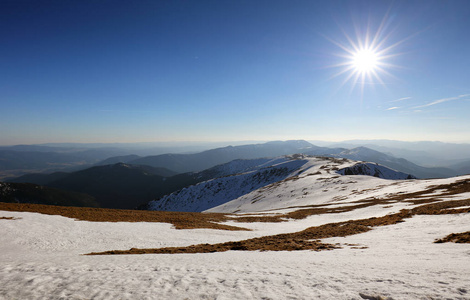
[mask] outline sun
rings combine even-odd
[[[357,86],[363,92],[366,86],[373,86],[377,84],[385,86],[386,84],[382,77],[395,78],[388,70],[400,67],[390,63],[393,58],[402,54],[397,52],[397,48],[408,38],[392,42],[392,32],[387,32],[388,17],[386,15],[374,33],[369,23],[361,31],[361,26],[354,26],[353,34],[346,33],[346,30],[341,30],[344,35],[343,39],[335,40],[328,37],[325,38],[343,50],[341,53],[333,54],[341,59],[338,63],[329,67],[342,68],[329,79],[341,76],[345,77],[340,88],[350,81],[351,85],[351,93]]]
[[[352,56],[351,64],[355,71],[359,73],[368,73],[373,72],[377,70],[379,66],[379,62],[380,58],[378,53],[372,49],[361,49],[354,53]]]
[[[341,45],[341,48],[346,52],[340,56],[343,62],[335,66],[342,66],[342,70],[335,75],[335,77],[346,73],[347,75],[342,84],[343,85],[352,80],[352,89],[357,86],[360,86],[362,92],[365,85],[376,84],[376,83],[385,84],[381,76],[390,75],[386,69],[393,66],[385,61],[392,56],[388,52],[391,48],[382,48],[383,44],[383,41],[378,41],[376,38],[372,39],[367,36],[364,40],[358,39],[355,44],[352,39],[348,39],[350,45],[346,46]]]

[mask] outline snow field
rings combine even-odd
[[[322,241],[332,243],[340,243],[344,249],[318,252],[306,251],[282,252],[245,252],[233,251],[209,254],[93,256],[78,255],[97,250],[126,249],[132,247],[159,247],[207,242],[212,243],[245,238],[254,233],[210,230],[176,230],[167,224],[153,223],[103,223],[76,221],[58,216],[2,211],[1,216],[21,218],[16,220],[1,220],[2,251],[0,271],[0,299],[7,299],[192,299],[361,299],[361,295],[392,297],[396,299],[429,299],[433,298],[470,299],[468,289],[470,262],[470,244],[433,244],[434,240],[450,233],[470,230],[470,214],[428,216],[416,216],[396,225],[379,227],[368,232],[343,238],[330,238]],[[309,226],[353,217],[357,219],[379,213],[381,208],[371,207],[357,213],[349,212],[342,216],[316,216],[310,220]],[[284,223],[257,224],[260,228],[256,235],[281,231],[271,227],[277,224],[283,224],[292,231],[303,228],[308,224]],[[367,249],[356,249],[345,244],[356,244]]]

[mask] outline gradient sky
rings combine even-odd
[[[145,1],[89,0],[49,1],[0,0],[0,145],[57,142],[219,141],[304,139],[313,140],[382,139],[470,142],[470,1]],[[382,42],[380,49],[388,49],[378,76],[355,82],[339,64],[348,62],[344,48],[352,48],[348,38],[356,43],[365,39],[367,32]]]

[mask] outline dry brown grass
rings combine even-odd
[[[380,226],[394,224],[402,221],[403,217],[408,217],[409,213],[399,213],[399,214],[376,218],[335,223],[326,224],[321,226],[311,227],[299,232],[254,238],[235,242],[230,242],[214,244],[201,244],[184,247],[174,247],[143,249],[132,248],[128,250],[114,250],[102,252],[97,252],[86,254],[89,255],[131,254],[165,254],[188,253],[200,253],[223,252],[231,250],[248,251],[253,251],[257,250],[264,251],[283,251],[306,250],[312,250],[316,251],[336,249],[338,246],[331,244],[321,243],[319,239],[331,237],[341,237],[364,232],[371,230],[373,226]]]
[[[470,192],[470,179],[464,179],[458,181],[454,183],[447,184],[437,185],[432,186],[425,190],[412,193],[403,194],[396,198],[407,200],[405,199],[411,199],[407,201],[417,204],[420,204],[422,200],[420,199],[415,200],[409,198],[414,198],[433,197],[433,195],[429,195],[439,190],[443,190],[439,194],[439,196],[450,196],[467,192]]]
[[[337,248],[337,246],[330,244],[321,243],[319,239],[331,237],[341,237],[369,231],[375,226],[381,226],[394,224],[402,222],[403,218],[410,217],[411,213],[407,210],[399,213],[378,218],[373,218],[326,224],[321,226],[311,227],[299,232],[254,238],[236,242],[230,242],[215,244],[202,244],[185,247],[173,247],[149,249],[139,249],[133,248],[129,250],[116,250],[101,252],[89,253],[89,255],[124,254],[164,253],[168,254],[181,253],[198,253],[221,252],[232,250],[255,251],[253,250],[270,251],[316,250],[314,251],[327,250]]]
[[[452,200],[432,203],[424,205],[419,206],[413,209],[414,214],[422,215],[423,214],[430,215],[451,214],[466,213],[470,212],[470,208],[469,207],[457,209],[456,208],[464,206],[470,206],[470,199],[463,200]]]
[[[436,240],[435,243],[443,243],[447,242],[462,243],[470,243],[470,231],[466,231],[468,232],[458,233],[453,233],[441,239]]]
[[[204,228],[226,230],[247,230],[249,229],[239,227],[220,224],[215,223],[229,220],[225,214],[209,213],[165,212],[159,211],[127,210],[97,208],[73,207],[67,207],[48,205],[32,204],[0,203],[0,210],[9,211],[34,212],[51,215],[58,215],[83,221],[104,222],[155,222],[170,223],[174,225],[176,229],[187,229]]]
[[[386,205],[398,202],[407,202],[415,205],[432,203],[437,202],[436,205],[423,208],[421,210],[425,209],[428,211],[433,210],[435,214],[462,213],[469,212],[470,208],[444,211],[438,208],[450,204],[439,204],[441,200],[436,196],[429,195],[438,190],[442,190],[440,196],[449,196],[459,194],[465,192],[470,192],[470,179],[464,179],[453,184],[435,185],[425,190],[411,193],[406,193],[391,195],[385,198],[372,198],[362,199],[352,203],[358,203],[355,205],[348,205],[331,208],[326,207],[330,204],[306,206],[288,207],[288,209],[293,208],[300,208],[292,212],[271,216],[252,216],[235,218],[232,220],[239,222],[282,222],[291,219],[303,219],[309,216],[313,215],[337,213],[342,213],[351,211],[376,205]],[[464,206],[458,201],[452,202],[455,207]],[[460,200],[465,202],[466,200]],[[418,210],[417,214],[420,214]]]
[[[263,215],[254,216],[250,216],[233,218],[234,221],[241,222],[284,222],[289,220],[287,219],[297,219],[295,220],[303,219],[309,216],[315,215],[328,214],[349,212],[354,210],[376,205],[383,205],[392,203],[397,201],[396,200],[386,199],[371,198],[358,201],[356,205],[348,205],[336,207],[327,207],[331,204],[325,204],[297,207],[288,207],[288,209],[297,208],[303,208],[287,213],[283,214],[263,216]]]
[[[379,295],[367,295],[363,293],[359,293],[359,295],[362,299],[369,300],[393,300],[392,298],[388,297],[383,297]]]
[[[0,220],[15,220],[19,218],[9,217],[0,217]]]
[[[397,213],[377,218],[373,218],[334,223],[308,228],[300,232],[267,236],[240,241],[215,244],[202,244],[185,247],[174,247],[146,249],[115,250],[97,253],[92,253],[88,255],[163,253],[199,253],[222,252],[232,250],[259,251],[327,250],[336,248],[336,245],[321,243],[320,239],[332,237],[341,237],[366,232],[377,226],[384,226],[396,224],[415,215],[428,215],[466,213],[470,212],[470,208],[458,208],[461,207],[470,206],[470,199],[442,201],[439,196],[443,196],[448,196],[470,191],[470,180],[461,180],[454,184],[433,186],[425,191],[397,194],[382,199],[374,198],[363,199],[352,205],[330,208],[326,204],[306,207],[292,212],[277,215],[234,217],[226,214],[208,213],[196,213],[145,211],[87,208],[63,207],[43,205],[0,203],[0,210],[37,212],[46,214],[59,215],[80,220],[103,222],[160,222],[171,223],[178,229],[205,228],[228,230],[248,230],[244,228],[219,224],[217,222],[231,221],[244,222],[281,222],[290,219],[302,219],[315,214],[341,213],[376,205],[386,205],[397,202],[407,202],[418,206],[412,209],[405,209]],[[440,195],[429,195],[437,190],[441,190]]]
[[[187,253],[200,253],[223,252],[231,250],[250,251],[260,250],[261,251],[278,251],[311,250],[318,251],[336,249],[336,245],[322,243],[318,240],[331,237],[342,237],[352,235],[369,231],[378,226],[385,226],[399,223],[417,214],[430,214],[449,213],[449,208],[454,208],[460,206],[466,206],[470,205],[470,199],[466,200],[440,202],[438,207],[433,203],[420,206],[413,209],[404,209],[397,213],[379,217],[326,224],[321,226],[311,227],[299,232],[254,238],[235,242],[230,242],[214,244],[201,244],[184,247],[174,247],[141,249],[133,248],[129,250],[114,250],[102,252],[97,252],[86,254],[90,255],[131,254],[164,254]]]
[[[231,250],[248,251],[254,251],[258,250],[263,251],[281,251],[304,250],[312,250],[316,251],[333,249],[337,246],[330,244],[325,244],[318,241],[298,241],[292,240],[288,242],[283,242],[275,240],[264,240],[263,242],[252,240],[244,240],[246,241],[234,242],[229,242],[217,244],[202,244],[185,247],[170,247],[164,248],[142,249],[132,248],[128,250],[116,250],[85,254],[88,255],[102,255],[125,254],[160,254],[193,253],[204,253],[223,252]]]

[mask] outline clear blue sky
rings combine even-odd
[[[432,140],[470,143],[470,1],[145,1],[92,0],[48,1],[0,0],[0,145],[51,142],[111,142],[273,140],[296,139],[321,140],[369,139]],[[389,48],[381,57],[381,71],[377,69],[377,77],[345,81],[351,72],[340,73],[345,68],[336,65],[350,62],[343,47],[352,48],[347,36],[355,42],[364,40],[367,31],[381,42],[379,51]]]

